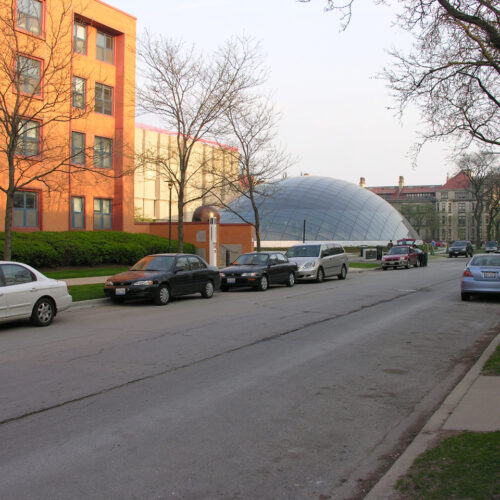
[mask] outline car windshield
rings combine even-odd
[[[307,257],[318,257],[320,253],[320,245],[301,245],[295,246],[290,248],[285,254],[288,258]]]
[[[134,265],[131,269],[133,271],[167,271],[171,269],[175,260],[175,256],[147,256],[142,259]]]
[[[467,246],[467,241],[457,241],[452,244],[453,247],[463,247]]]
[[[268,254],[243,254],[237,258],[233,264],[236,265],[267,265],[268,260],[269,258]]]
[[[495,241],[491,241],[486,244],[486,247],[497,247],[498,245],[499,244]]]
[[[500,267],[500,255],[477,255],[470,261],[469,266],[474,266],[495,267]]]
[[[396,255],[407,254],[408,252],[408,247],[404,246],[394,246],[389,250],[388,255]]]

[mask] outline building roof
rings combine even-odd
[[[448,180],[440,189],[467,189],[470,184],[469,180],[467,176],[464,172],[460,171],[460,172]]]

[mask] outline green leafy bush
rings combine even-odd
[[[51,232],[13,233],[12,242],[12,260],[23,262],[33,266],[46,268],[78,266],[91,266],[103,264],[111,264],[132,265],[145,255],[156,253],[168,253],[168,240],[162,237],[146,234],[125,233],[116,231],[86,232]],[[189,243],[184,243],[184,253],[195,253],[195,246]],[[177,252],[177,241],[172,241],[171,252]],[[0,245],[4,244],[4,234],[0,232]]]

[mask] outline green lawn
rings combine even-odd
[[[98,284],[72,285],[69,286],[69,292],[73,299],[73,302],[102,298],[104,298],[104,286],[102,282]]]
[[[120,273],[129,269],[129,267],[102,267],[92,268],[72,269],[68,270],[46,271],[42,271],[43,274],[48,277],[54,279],[67,279],[89,277],[104,276],[108,276]]]
[[[487,361],[483,367],[483,375],[487,375],[500,376],[500,344],[496,349],[496,350]]]
[[[380,264],[379,263],[367,262],[350,262],[348,267],[366,269],[379,268]]]
[[[396,484],[396,488],[402,495],[402,499],[437,500],[460,499],[483,500],[489,500],[500,497],[500,431],[483,433],[464,432],[445,439],[439,445],[423,454],[415,460],[408,474],[400,479]]]

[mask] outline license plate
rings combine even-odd
[[[492,279],[496,278],[496,273],[494,272],[484,272],[483,274],[484,278],[494,278]]]
[[[116,288],[115,291],[115,295],[125,295],[126,293],[126,288]]]
[[[235,278],[227,278],[227,283],[230,284],[235,284],[236,280]]]

